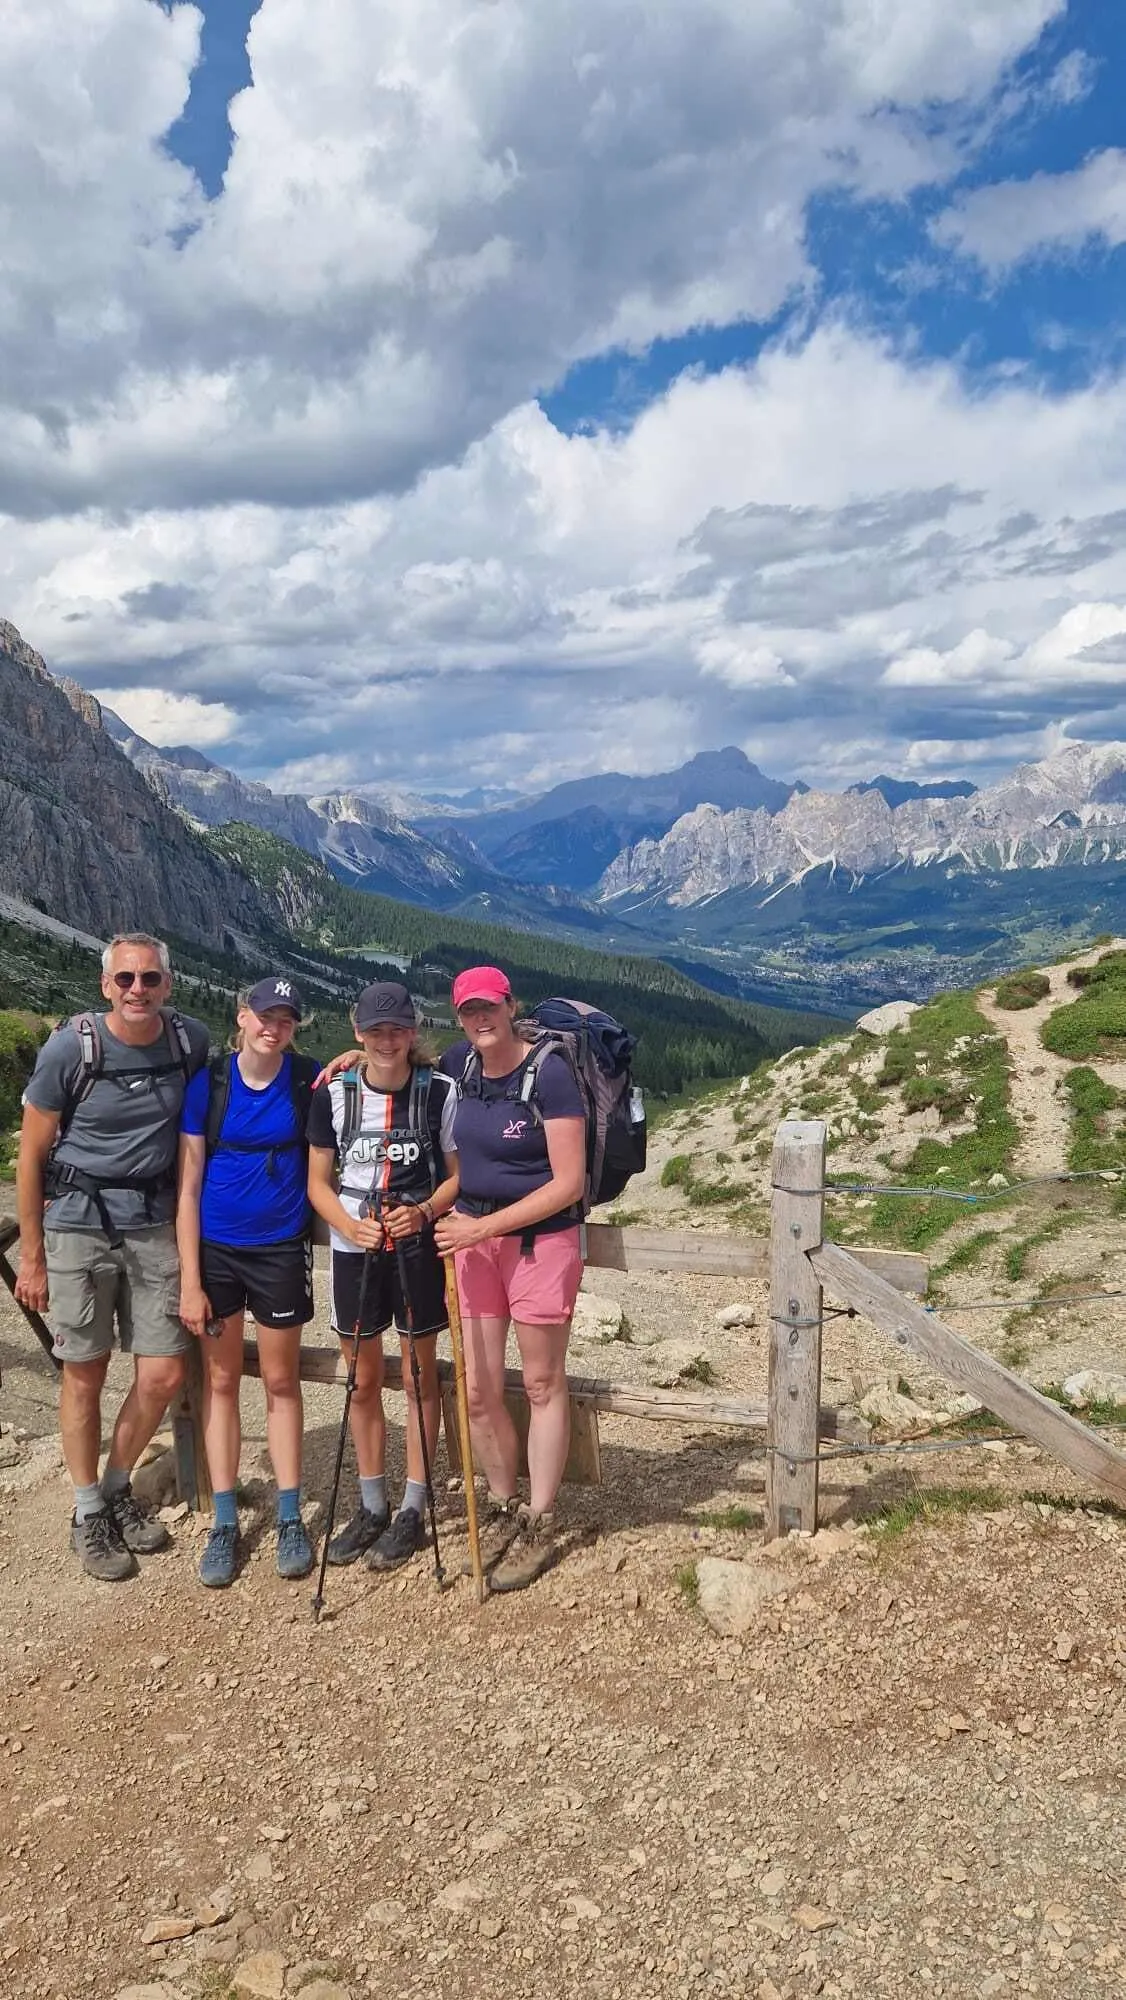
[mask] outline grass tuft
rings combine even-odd
[[[996,1509],[1005,1505],[1005,1496],[995,1487],[972,1486],[968,1487],[936,1487],[917,1490],[896,1501],[885,1503],[864,1518],[870,1527],[885,1543],[900,1538],[911,1528],[920,1522],[932,1525],[943,1520]]]
[[[675,1582],[687,1606],[694,1609],[699,1605],[699,1580],[695,1562],[687,1562],[675,1571]]]

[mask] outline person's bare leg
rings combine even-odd
[[[110,1444],[106,1472],[122,1472],[129,1474],[161,1423],[170,1402],[178,1396],[183,1385],[185,1364],[183,1356],[153,1356],[135,1355],[133,1384],[118,1414]]]
[[[271,1329],[256,1326],[261,1378],[267,1402],[267,1443],[278,1490],[297,1489],[301,1485],[303,1433],[303,1401],[299,1374],[300,1354],[300,1331],[292,1329]]]
[[[97,1483],[101,1438],[101,1395],[108,1367],[109,1353],[89,1362],[64,1362],[60,1392],[59,1416],[62,1450],[68,1473],[74,1486],[87,1488]]]
[[[378,1336],[361,1339],[355,1387],[351,1403],[349,1425],[356,1454],[358,1472],[361,1478],[384,1477],[386,1458],[386,1424],[382,1401],[382,1390],[384,1375],[382,1342]],[[341,1346],[345,1361],[350,1365],[352,1340],[341,1336]]]
[[[435,1338],[427,1336],[415,1339],[415,1350],[419,1371],[426,1440],[430,1466],[434,1466],[441,1421],[441,1404]],[[402,1377],[406,1402],[406,1428],[405,1447],[407,1480],[419,1484],[425,1483],[425,1472],[420,1437],[418,1407],[410,1361],[409,1341],[404,1336],[401,1340]]]
[[[509,1499],[516,1493],[520,1442],[504,1401],[504,1373],[508,1320],[497,1318],[467,1318],[463,1324],[467,1396],[475,1458],[486,1475],[491,1493],[498,1498]]]
[[[203,1430],[206,1455],[213,1488],[216,1493],[231,1492],[236,1488],[241,1451],[241,1427],[239,1401],[243,1367],[244,1314],[240,1311],[223,1319],[221,1333],[214,1339],[206,1337],[200,1342],[203,1365]]]
[[[513,1324],[522,1362],[524,1382],[530,1410],[528,1453],[531,1512],[536,1515],[552,1512],[570,1447],[570,1406],[566,1375],[566,1359],[570,1321],[549,1325]]]

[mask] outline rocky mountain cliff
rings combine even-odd
[[[365,889],[444,908],[494,883],[495,875],[467,841],[459,841],[457,852],[450,852],[374,800],[356,792],[307,797],[274,792],[262,783],[246,781],[187,746],[160,749],[135,733],[111,711],[106,711],[105,724],[126,756],[170,803],[204,827],[237,822],[253,825],[323,859],[339,879]]]
[[[72,683],[55,681],[42,659],[10,624],[0,619],[0,886],[8,894],[98,937],[119,929],[158,927],[221,946],[226,928],[262,932],[271,929],[275,916],[251,882],[208,851],[156,788],[145,782],[103,728],[99,703]]]
[[[988,872],[1098,866],[1126,861],[1126,745],[1074,745],[1039,763],[1019,767],[995,785],[967,796],[925,796],[891,806],[879,789],[841,794],[813,791],[792,795],[781,811],[721,811],[709,804],[681,817],[664,837],[641,841],[615,859],[601,880],[602,899],[654,898],[683,909],[738,888],[778,889],[799,882],[812,870],[825,869],[851,887],[893,869],[905,867]]]

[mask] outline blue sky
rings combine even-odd
[[[836,0],[824,9],[748,9],[742,0],[575,0],[563,11],[520,0],[217,0],[180,4],[14,0],[22,28],[0,84],[0,191],[10,307],[0,337],[7,461],[0,469],[0,606],[48,656],[158,741],[192,740],[244,772],[290,786],[537,784],[611,765],[650,770],[734,740],[767,769],[831,786],[881,770],[985,777],[1070,740],[1126,737],[1126,9],[1085,0]]]

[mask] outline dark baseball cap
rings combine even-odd
[[[299,1021],[304,1013],[304,1003],[301,995],[291,979],[281,974],[260,980],[248,994],[246,1004],[255,1013],[261,1015],[272,1009],[288,1009]]]
[[[360,1032],[382,1026],[413,1028],[417,1025],[414,1004],[407,988],[396,982],[377,982],[364,989],[355,1004],[353,1015],[354,1025]]]

